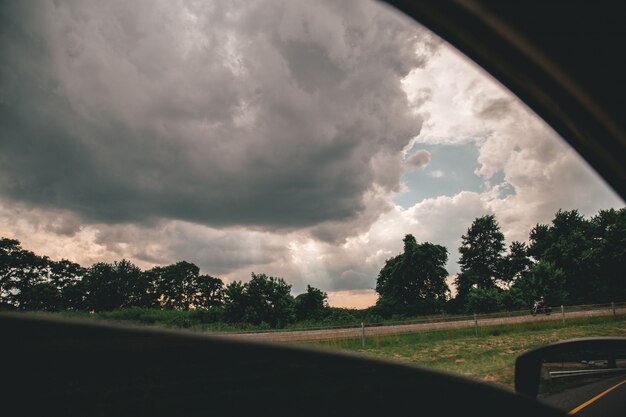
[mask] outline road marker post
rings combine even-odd
[[[365,346],[365,331],[364,322],[361,322],[361,331],[362,329],[361,336],[361,347],[364,348]]]
[[[474,313],[474,324],[475,336],[478,337],[478,332],[479,334],[478,328],[478,324],[477,315],[478,314]]]
[[[565,318],[564,307],[565,306],[561,305],[562,321],[562,325],[565,326]]]
[[[611,304],[613,316],[614,320],[616,317],[615,303],[613,301]]]

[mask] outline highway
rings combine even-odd
[[[578,417],[623,417],[626,409],[626,377],[623,375],[605,379],[595,383],[578,387],[564,391],[546,398],[541,398],[541,401],[554,406]]]

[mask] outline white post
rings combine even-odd
[[[475,336],[478,336],[478,324],[477,315],[478,314],[474,313],[474,322]]]
[[[365,323],[361,322],[361,330],[362,328],[361,337],[361,347],[364,348],[365,346],[365,331],[364,324]]]

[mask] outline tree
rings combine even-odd
[[[591,223],[593,239],[593,258],[597,267],[593,297],[597,302],[626,301],[626,280],[624,272],[626,265],[626,207],[619,210],[612,209],[601,211],[591,219]]]
[[[17,290],[18,283],[21,279],[22,272],[24,265],[22,251],[23,251],[18,240],[3,238],[0,241],[0,300],[2,300],[2,304],[15,306],[15,302],[14,297]]]
[[[82,280],[86,272],[85,268],[76,263],[63,259],[61,261],[49,263],[49,279],[56,287],[60,293],[60,303],[59,308],[63,309],[80,310],[85,308],[85,302],[86,298],[85,289]]]
[[[617,210],[602,210],[590,220],[586,220],[577,210],[566,211],[558,210],[550,225],[537,224],[530,234],[530,245],[528,251],[535,262],[549,264],[561,271],[565,282],[564,286],[568,295],[563,301],[572,304],[616,301],[626,300],[626,283],[623,272],[626,261],[626,209]]]
[[[39,300],[35,303],[39,304],[43,301],[42,297],[46,295],[52,296],[53,287],[49,286],[33,289],[36,285],[46,283],[47,269],[49,262],[48,258],[35,255],[33,252],[22,249],[19,240],[3,238],[0,241],[0,297],[1,303],[7,305],[25,310],[35,307],[30,304],[30,296],[36,292]],[[43,304],[53,304],[53,300],[46,300]],[[57,298],[55,294],[53,297]]]
[[[293,322],[295,318],[294,299],[290,294],[291,286],[285,282],[282,278],[274,277],[263,274],[255,274],[253,271],[251,280],[246,285],[247,292],[249,303],[249,307],[246,312],[247,321],[251,323],[258,324],[264,322],[268,323],[273,327],[280,327],[284,324]]]
[[[85,271],[81,266],[68,260],[54,261],[45,256],[39,256],[30,251],[22,249],[18,240],[1,238],[0,243],[0,298],[5,304],[9,304],[24,310],[39,310],[54,311],[67,308],[75,308],[74,299],[84,299],[84,292],[79,296],[71,290],[80,283]]]
[[[501,300],[503,308],[510,310],[518,310],[527,308],[531,303],[531,302],[527,300],[526,295],[522,290],[514,285],[519,282],[519,278],[513,286],[503,293]]]
[[[62,289],[62,302],[65,309],[74,310],[76,311],[88,309],[87,287],[85,278],[70,283]]]
[[[135,307],[153,307],[156,303],[154,287],[153,283],[143,275],[141,269],[128,260],[123,260],[114,263],[114,270],[122,292],[122,303],[120,307],[124,308]]]
[[[564,271],[551,262],[543,260],[533,266],[530,271],[517,281],[512,289],[520,292],[527,306],[532,305],[533,302],[543,296],[547,305],[559,305],[563,303],[567,300],[568,295],[566,287],[566,277]]]
[[[461,268],[461,273],[471,271],[477,288],[491,288],[495,287],[495,280],[501,277],[503,253],[505,249],[504,241],[504,237],[496,220],[494,215],[487,215],[482,217],[475,219],[465,235],[462,236],[462,244],[459,250],[461,257],[459,261]]]
[[[253,324],[266,323],[273,327],[280,327],[295,320],[295,299],[290,295],[291,286],[281,278],[258,274],[252,272],[250,281],[244,284],[236,281],[228,285],[224,292],[224,305],[226,319],[232,322],[245,322]]]
[[[460,307],[465,305],[466,298],[472,288],[485,289],[492,289],[497,287],[497,281],[503,278],[503,254],[505,250],[504,237],[494,215],[487,215],[475,219],[466,234],[462,236],[462,244],[459,250],[461,257],[459,261],[461,272],[457,275],[455,282],[457,289],[457,298],[456,303]],[[493,291],[485,294],[495,294]]]
[[[193,303],[196,308],[202,308],[207,309],[220,306],[223,304],[223,291],[224,287],[221,279],[207,275],[199,275],[196,280],[197,293]]]
[[[149,307],[154,305],[154,293],[150,291],[151,285],[139,268],[126,259],[112,264],[100,262],[93,265],[86,271],[83,288],[86,294],[85,304],[88,309],[96,311],[109,311],[117,308],[140,307]]]
[[[594,245],[593,228],[590,222],[584,219],[577,210],[565,211],[559,210],[556,214],[551,225],[538,225],[530,232],[530,243],[528,252],[536,262],[549,263],[563,272],[566,281],[566,285],[569,295],[565,302],[574,303],[581,303],[597,301],[594,296],[598,282],[598,268],[596,256],[593,249]]]
[[[122,300],[121,292],[113,270],[113,265],[105,262],[98,262],[89,267],[84,278],[86,297],[85,305],[89,310],[98,311],[105,311],[120,307]]]
[[[184,261],[181,261],[174,264],[163,267],[154,268],[156,275],[156,280],[157,296],[162,306],[170,309],[189,310],[193,303],[197,289],[195,285],[196,280],[199,275],[199,269],[195,264]]]
[[[56,311],[60,310],[63,303],[62,295],[55,283],[42,281],[33,284],[21,290],[20,297],[20,308],[25,310],[38,311]]]
[[[199,267],[192,263],[185,261],[181,261],[177,263],[163,267],[155,267],[144,274],[149,277],[148,281],[154,282],[156,295],[156,298],[163,307],[172,309],[187,310],[194,308],[206,308],[221,305],[222,301],[222,296],[223,284],[221,280],[207,275],[199,275]]]
[[[509,288],[512,284],[526,273],[532,265],[532,262],[528,256],[527,251],[528,249],[525,243],[515,241],[510,244],[509,253],[503,258],[501,280],[504,287]]]
[[[319,289],[307,285],[307,289],[305,293],[298,295],[295,299],[295,311],[297,320],[313,320],[321,318],[328,306],[327,301],[327,294]]]
[[[53,261],[46,257],[37,256],[32,252],[22,249],[18,240],[0,238],[0,306],[28,310],[55,310],[66,309],[81,310],[85,309],[98,311],[132,307],[149,308],[159,306],[161,301],[165,307],[181,309],[216,307],[222,304],[223,283],[220,279],[206,275],[199,275],[199,268],[195,265],[184,261],[165,267],[159,267],[143,272],[131,262],[125,259],[112,263],[99,262],[86,269],[69,260]]]
[[[381,313],[387,315],[396,313],[403,314],[425,314],[440,311],[445,303],[449,292],[445,279],[448,275],[445,267],[448,257],[446,248],[440,245],[433,244],[426,242],[419,245],[413,236],[409,234],[403,239],[404,245],[403,253],[386,261],[378,276],[376,288],[379,298],[377,305]]]
[[[243,323],[246,319],[246,311],[248,307],[248,301],[246,285],[239,281],[234,281],[225,286],[224,292],[224,315],[227,321],[235,323]]]
[[[466,313],[486,313],[500,310],[504,307],[503,300],[505,291],[498,287],[482,288],[474,287],[469,290],[464,307]]]

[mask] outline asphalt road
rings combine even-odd
[[[281,342],[342,339],[362,337],[362,330],[359,326],[350,328],[314,330],[282,331],[237,333],[224,333],[224,335],[249,339]],[[446,321],[393,325],[365,327],[365,336],[409,333],[432,330],[474,327],[474,319],[470,320]],[[542,315],[534,316],[528,315],[512,317],[490,318],[478,318],[478,327],[484,326],[538,321],[563,320],[563,315],[555,308],[551,315]],[[610,309],[567,312],[564,315],[565,320],[580,317],[591,317],[612,315],[614,311]],[[616,314],[626,314],[626,307],[616,308]]]
[[[623,375],[609,378],[590,384],[570,389],[548,397],[541,398],[541,401],[568,412],[573,415],[583,417],[623,417],[626,413],[626,377]]]

